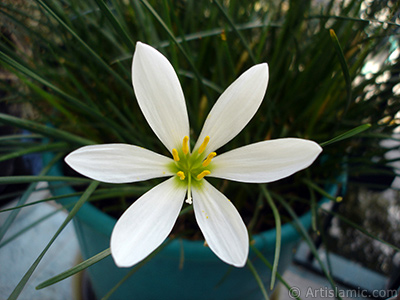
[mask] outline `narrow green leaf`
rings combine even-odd
[[[281,244],[281,221],[279,212],[270,194],[266,188],[265,185],[260,185],[265,197],[273,212],[274,217],[275,221],[276,231],[276,238],[275,251],[274,260],[271,279],[270,288],[272,290],[275,284],[276,277],[280,254]]]
[[[266,258],[255,246],[250,244],[251,249],[255,252],[255,253],[268,268],[272,271],[273,267],[272,265]],[[288,291],[290,291],[292,287],[289,285],[279,273],[277,273],[277,277],[280,282],[286,287]],[[293,294],[294,298],[298,299],[296,300],[301,300],[301,299],[297,294]]]
[[[48,103],[58,111],[59,111],[67,117],[65,118],[72,120],[73,118],[73,114],[67,109],[61,105],[62,101],[60,98],[46,91],[39,85],[37,85],[36,81],[35,83],[30,81],[25,77],[20,74],[16,74],[21,81],[22,81],[33,90],[43,99],[45,99]]]
[[[95,1],[105,17],[108,19],[115,30],[127,46],[128,46],[131,52],[135,49],[135,44],[131,39],[128,34],[121,25],[118,20],[113,14],[106,4],[105,4],[103,0],[95,0]]]
[[[142,261],[140,262],[132,268],[130,272],[123,277],[103,298],[100,300],[105,300],[109,299],[116,290],[128,279],[136,272],[148,262],[163,249],[170,243],[174,240],[170,238],[165,242],[161,245],[148,256]]]
[[[114,134],[118,136],[122,134],[129,140],[131,134],[122,126],[121,126],[113,120],[104,116],[100,111],[96,108],[91,107],[86,104],[78,99],[65,92],[44,78],[40,76],[33,71],[13,59],[4,53],[0,51],[0,60],[4,61],[5,65],[14,69],[46,86],[62,96],[67,100],[70,106],[74,106],[84,112],[101,122],[105,124],[109,125],[110,129],[113,130]],[[59,109],[62,108],[58,105],[54,106]],[[132,89],[130,87],[130,94],[132,93]]]
[[[327,269],[322,261],[314,244],[310,236],[307,231],[301,223],[298,218],[296,214],[291,207],[284,198],[279,195],[275,194],[276,199],[280,202],[290,215],[294,221],[293,225],[294,224],[301,235],[302,236],[309,247],[312,253],[319,264],[325,276],[328,280],[333,289],[336,290],[337,288],[335,283],[330,273]],[[342,299],[339,294],[337,299]]]
[[[372,234],[367,231],[362,227],[348,219],[338,213],[328,210],[327,210],[323,208],[319,208],[323,211],[328,214],[331,214],[338,218],[342,221],[348,224],[361,232],[366,235],[388,246],[398,252],[400,252],[400,248],[399,248]]]
[[[61,281],[82,271],[100,261],[107,257],[111,254],[110,249],[110,248],[107,249],[101,252],[82,262],[66,271],[59,274],[39,284],[36,288],[37,290],[42,289],[49,286]]]
[[[256,58],[255,57],[253,52],[248,43],[240,32],[235,24],[224,8],[219,2],[218,0],[214,0],[211,2],[215,3],[215,4],[225,19],[226,19],[233,31],[238,37],[247,51],[253,63],[256,64],[258,63]]]
[[[150,189],[147,187],[129,186],[125,187],[121,186],[116,187],[118,188],[109,188],[96,190],[93,194],[89,201],[95,201],[112,198],[117,198],[123,196],[137,195],[141,195]],[[57,196],[54,196],[36,201],[27,203],[28,204],[19,205],[9,208],[0,210],[0,213],[30,206],[45,202],[61,200],[67,198],[76,197],[80,197],[84,192],[76,192],[74,193],[65,194]],[[54,188],[58,187],[60,185],[53,185]],[[180,212],[182,213],[187,209],[184,209]],[[65,184],[69,186],[71,184]],[[193,210],[193,208],[190,209]]]
[[[28,154],[33,153],[37,153],[47,151],[61,150],[66,149],[67,145],[67,143],[63,142],[57,142],[59,143],[44,144],[36,145],[32,147],[25,148],[5,155],[0,156],[0,162],[18,157]],[[23,145],[25,144],[21,144],[21,146]]]
[[[186,59],[190,65],[198,81],[201,86],[204,93],[208,99],[211,99],[208,92],[203,83],[202,78],[196,66],[191,58],[184,49],[173,33],[168,27],[163,20],[147,0],[140,0],[143,4],[148,10],[156,19],[174,42],[183,55]]]
[[[267,293],[264,285],[259,275],[251,261],[248,258],[247,262],[247,266],[250,270],[252,274],[257,282],[265,300],[269,300],[269,298],[268,293]]]
[[[321,19],[334,19],[346,21],[352,21],[366,23],[379,23],[383,25],[387,24],[388,25],[400,27],[400,24],[398,24],[394,22],[387,21],[383,21],[376,19],[366,19],[351,17],[347,16],[327,15],[313,15],[308,17],[310,19],[316,18]]]
[[[13,211],[9,214],[7,218],[0,228],[0,241],[3,239],[6,233],[13,222],[17,216],[19,212],[19,209]],[[36,189],[38,181],[27,181],[31,183],[20,198],[19,199],[17,203],[17,206],[23,205],[27,201],[30,196]],[[42,177],[49,172],[52,166],[60,159],[61,159],[61,154],[59,154],[54,157],[40,172],[38,176],[30,176],[33,177]],[[9,178],[7,179],[12,180],[14,176],[9,176],[11,177],[0,177],[0,185],[3,178]]]
[[[260,193],[258,197],[252,217],[250,221],[247,226],[249,233],[252,233],[255,225],[259,218],[260,212],[264,206],[264,203],[262,193]]]
[[[62,27],[63,27],[90,53],[93,58],[97,61],[111,74],[129,91],[132,92],[132,89],[130,85],[117,73],[90,47],[82,38],[78,36],[78,34],[59,17],[56,12],[51,9],[48,5],[41,0],[36,0]]]
[[[352,98],[352,88],[351,84],[352,84],[348,66],[341,46],[339,41],[333,29],[330,29],[329,32],[334,45],[334,47],[338,55],[342,70],[345,80],[347,92],[347,100],[345,110],[342,116],[346,113],[350,105]]]
[[[180,20],[174,20],[176,22],[171,22],[171,8],[169,4],[170,0],[163,0],[163,9],[164,13],[163,14],[166,25],[171,29],[175,27],[178,31],[178,34],[180,34],[179,30],[180,31],[182,31]],[[177,67],[179,67],[179,61],[177,52],[175,47],[174,46],[170,47],[171,55],[170,59],[173,65]],[[184,37],[182,33],[183,39],[184,44],[185,42]],[[172,13],[173,17],[176,14]],[[173,44],[173,41],[170,43]],[[175,18],[176,19],[176,15]]]
[[[318,216],[317,212],[318,204],[316,200],[315,194],[314,190],[312,190],[309,186],[311,201],[310,200],[311,208],[310,206],[311,212],[311,230],[315,232],[317,232],[317,222]]]
[[[11,225],[19,212],[19,210],[14,210],[7,218],[0,228],[0,241],[2,240]],[[37,183],[33,183],[28,186],[28,187],[25,192],[22,196],[18,201],[18,205],[20,205],[26,202],[29,197],[34,191],[36,189]]]
[[[131,134],[125,130],[125,128],[119,125],[111,119],[104,116],[96,109],[87,105],[83,102],[76,98],[70,95],[54,85],[31,70],[11,58],[4,53],[0,51],[0,60],[4,61],[5,65],[9,66],[44,85],[53,90],[67,99],[70,105],[75,106],[85,112],[89,115],[103,123],[108,125],[113,130],[114,134],[118,135],[122,134],[129,139],[131,136]],[[0,118],[0,122],[10,122],[9,119]],[[87,140],[84,142],[79,142],[85,145],[89,143],[95,143],[91,141]],[[19,118],[8,116],[15,121]],[[50,135],[52,133],[47,129],[45,132],[49,132]],[[72,134],[68,133],[69,137],[73,136]],[[25,128],[23,124],[20,128]],[[85,139],[80,138],[81,141],[84,141]],[[51,137],[57,137],[57,135],[55,136],[51,135]],[[130,89],[131,94],[133,89]],[[43,134],[44,132],[37,132]],[[41,130],[41,127],[37,128]],[[32,121],[27,121],[33,123]]]
[[[62,96],[66,99],[73,105],[78,107],[89,114],[94,116],[98,118],[102,118],[99,112],[88,106],[76,98],[67,93],[56,86],[44,78],[37,74],[26,66],[23,65],[10,57],[1,51],[0,52],[0,60],[4,62],[7,66],[11,67],[19,72],[40,83],[54,91]],[[60,108],[59,105],[55,107]]]
[[[336,197],[331,195],[322,188],[308,179],[303,179],[303,182],[308,185],[311,189],[316,191],[317,192],[322,196],[333,201],[338,202],[342,201],[342,197],[340,196]]]
[[[23,208],[31,206],[38,204],[61,199],[72,197],[81,196],[82,194],[82,192],[78,192],[76,193],[72,193],[58,196],[54,196],[36,201],[30,202],[25,204],[19,205],[12,207],[4,209],[1,209],[0,212],[1,213],[14,210]]]
[[[12,135],[0,136],[0,142],[4,142],[16,140],[20,141],[21,140],[37,139],[41,139],[44,138],[40,135],[36,134],[14,134],[16,135]]]
[[[56,210],[51,212],[40,218],[34,222],[26,226],[11,236],[4,240],[0,243],[0,248],[4,246],[18,237],[24,233],[32,229],[37,225],[41,223],[54,215],[59,212],[62,211],[62,208],[60,208]]]
[[[332,139],[322,143],[320,143],[321,148],[326,146],[334,143],[351,137],[363,132],[371,127],[371,124],[363,124],[340,135]]]
[[[72,177],[64,176],[43,176],[45,175],[31,176],[32,175],[27,176],[21,175],[23,176],[8,176],[0,177],[0,184],[11,184],[28,183],[44,181],[59,181],[72,182],[87,183],[91,182],[91,180],[86,178]]]
[[[221,94],[223,93],[224,89],[214,83],[213,82],[202,77],[201,80],[202,80],[204,85],[212,89],[218,93]],[[189,72],[184,70],[180,70],[179,69],[178,74],[192,79],[196,77],[195,76],[192,72]]]
[[[75,215],[86,201],[87,201],[90,196],[95,190],[99,184],[99,182],[93,181],[86,190],[82,196],[69,213],[68,215],[57,231],[41,253],[32,265],[25,274],[21,280],[8,298],[8,300],[16,300],[20,294],[33,273],[45,254],[58,236]]]
[[[127,119],[116,105],[111,101],[108,100],[107,99],[106,104],[117,116],[120,121],[125,127],[129,132],[134,133],[137,131],[133,126],[132,122],[131,122]],[[137,144],[141,144],[140,143],[139,139],[138,139],[131,134],[132,141]]]
[[[80,137],[65,131],[40,124],[36,122],[19,118],[6,114],[0,113],[0,123],[6,124],[31,131],[57,140],[61,140],[72,143],[80,145],[86,145],[95,144],[95,142],[91,140],[84,138]]]
[[[202,31],[198,31],[194,33],[185,34],[183,38],[177,37],[175,42],[182,43],[184,39],[186,41],[194,41],[208,37],[219,36],[225,31],[228,32],[234,31],[230,28],[225,29],[219,28],[216,28],[208,30]],[[253,29],[263,27],[274,27],[278,28],[282,26],[280,24],[265,23],[258,20],[245,23],[236,25],[237,30],[241,31]],[[122,54],[115,59],[109,64],[115,64],[115,63],[132,59],[132,54]],[[172,43],[169,41],[162,41],[159,45],[160,48],[168,47]],[[203,77],[203,81],[205,80]]]

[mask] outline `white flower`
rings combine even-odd
[[[154,48],[139,42],[133,55],[132,73],[133,87],[140,107],[147,121],[156,135],[171,153],[172,158],[166,157],[140,147],[126,144],[108,144],[83,147],[69,154],[65,160],[76,171],[95,180],[110,183],[124,183],[140,181],[158,177],[171,177],[153,188],[138,199],[124,212],[114,227],[111,238],[111,252],[115,262],[120,267],[129,267],[141,261],[160,245],[167,237],[173,228],[185,200],[193,206],[196,220],[210,249],[223,261],[234,266],[241,267],[245,265],[249,249],[249,239],[247,229],[234,205],[220,192],[204,179],[205,176],[215,177],[250,183],[264,183],[281,179],[309,166],[323,149],[313,141],[294,138],[287,138],[260,142],[246,146],[218,155],[214,152],[237,135],[256,113],[265,95],[269,76],[267,63],[253,66],[232,83],[220,97],[209,114],[197,142],[191,152],[189,140],[189,121],[184,96],[177,76],[172,66],[166,58]]]

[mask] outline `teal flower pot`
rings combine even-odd
[[[147,263],[136,272],[115,291],[110,299],[122,300],[131,299],[192,299],[262,299],[262,295],[259,287],[249,268],[235,268],[220,261],[210,249],[204,246],[203,241],[192,241],[181,239],[176,239],[172,241]],[[89,203],[85,203],[73,220],[81,250],[83,259],[87,259],[109,247],[111,232],[117,220],[104,213]],[[96,296],[99,300],[111,290],[131,269],[124,269],[116,267],[110,255],[105,259],[90,267],[87,271]],[[278,270],[281,275],[291,262],[293,251],[301,237],[292,224],[288,223],[282,226],[282,244]],[[276,232],[275,228],[253,236],[252,244],[272,263],[274,259]],[[251,249],[249,257],[267,288],[270,286],[271,271]],[[299,219],[305,228],[309,228],[311,223],[311,214],[307,213]],[[54,188],[53,194],[60,195],[74,192],[70,187]],[[79,200],[71,197],[62,201],[64,205]],[[52,169],[52,175],[60,175],[60,165]],[[330,193],[334,194],[338,186],[332,186]]]

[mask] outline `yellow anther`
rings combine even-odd
[[[204,167],[208,166],[213,158],[217,155],[216,152],[211,152],[203,162],[202,165]]]
[[[200,180],[211,173],[209,170],[205,170],[203,171],[199,174],[197,175],[197,179]]]
[[[179,171],[178,170],[177,175],[180,179],[180,180],[184,180],[185,179],[185,175],[183,171]]]
[[[222,41],[226,41],[227,39],[226,35],[225,30],[222,30],[221,34],[220,35]]]
[[[174,148],[173,150],[172,148],[172,153],[174,161],[178,162],[180,159],[178,153],[178,151]]]
[[[198,150],[198,153],[201,154],[205,149],[210,139],[209,135],[208,137],[207,135],[204,139],[203,143],[200,146]]]
[[[189,150],[189,144],[188,146],[189,137],[187,136],[186,135],[183,139],[183,143],[182,150],[185,155],[188,154]]]

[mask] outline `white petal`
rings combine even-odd
[[[169,170],[168,165],[174,162],[172,159],[158,154],[149,150],[136,146],[125,144],[104,144],[102,145],[92,145],[83,147],[76,150],[69,154],[65,159],[66,163],[76,171],[81,174],[95,180],[110,183],[126,183],[146,180],[148,179],[174,175]]]
[[[173,177],[156,186],[138,199],[127,209],[117,222],[113,230],[111,237],[111,254],[117,266],[122,267],[130,267],[144,259],[160,245],[167,237],[171,231],[181,210],[186,192],[186,187],[176,182],[176,177]]]
[[[215,157],[212,162],[212,167],[210,176],[243,182],[263,183],[275,181],[288,176],[311,165],[321,152],[322,148],[316,143],[309,140],[294,138],[283,138],[280,139],[265,141],[238,148]]]
[[[237,267],[242,267],[246,264],[249,248],[249,239],[247,229],[240,215],[232,203],[220,192],[205,180],[201,180],[201,186],[193,186],[193,201],[195,216],[198,224],[204,236],[207,243],[212,251],[223,261]]]
[[[189,136],[189,121],[183,92],[177,76],[172,66],[169,62],[159,51],[148,45],[138,42],[136,48],[133,58],[132,69],[132,80],[135,93],[138,103],[148,123],[157,136],[166,147],[171,152],[173,148],[181,148],[184,136]]]
[[[214,105],[207,118],[195,147],[194,152],[198,149],[206,136],[210,137],[209,143],[205,151],[209,153],[219,148],[228,142],[233,138],[244,128],[254,115],[258,109],[264,97],[269,79],[268,65],[264,63],[252,67],[244,73],[227,88]]]

